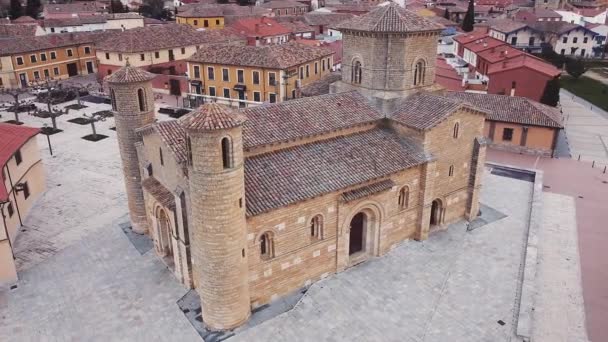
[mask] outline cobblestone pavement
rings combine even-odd
[[[20,273],[18,289],[0,293],[0,336],[6,341],[164,341],[200,341],[198,335],[175,303],[186,291],[177,281],[151,250],[143,256],[133,247],[116,223],[92,232],[78,242],[59,252],[52,258]]]
[[[467,233],[465,223],[454,224],[447,231],[435,233],[426,242],[407,242],[381,258],[375,259],[313,285],[299,304],[291,311],[237,335],[232,341],[345,341],[349,340],[368,341],[493,341],[509,341],[513,338],[514,306],[526,224],[528,218],[532,183],[496,176],[486,176],[481,201],[509,216]]]

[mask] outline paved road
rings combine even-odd
[[[601,169],[591,167],[591,163],[565,159],[536,158],[536,157],[489,150],[486,160],[529,168],[537,168],[544,171],[544,179],[545,191],[571,196],[576,201],[576,218],[578,234],[578,240],[581,262],[582,281],[586,320],[588,334],[591,341],[608,341],[608,327],[605,322],[608,315],[608,248],[608,233],[607,229],[608,211],[608,173],[604,174]],[[562,207],[555,207],[555,211],[560,211]]]

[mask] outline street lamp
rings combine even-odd
[[[50,137],[51,130],[47,123],[44,123],[43,126],[42,131],[47,137],[47,141],[51,157],[52,155],[53,157],[53,152],[51,144]]]

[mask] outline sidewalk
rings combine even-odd
[[[608,209],[608,173],[602,173],[603,169],[593,168],[588,162],[565,159],[540,158],[533,156],[515,154],[492,150],[488,150],[487,161],[514,165],[527,168],[536,168],[544,171],[544,181],[545,191],[571,196],[576,200],[576,219],[578,230],[579,245],[587,330],[590,341],[608,341],[608,327],[605,322],[608,315],[608,248],[608,225]]]

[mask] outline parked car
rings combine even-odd
[[[50,90],[47,88],[43,87],[33,87],[30,92],[34,95],[39,95],[45,93],[46,93]],[[54,88],[49,89],[52,90],[50,91],[54,90]]]

